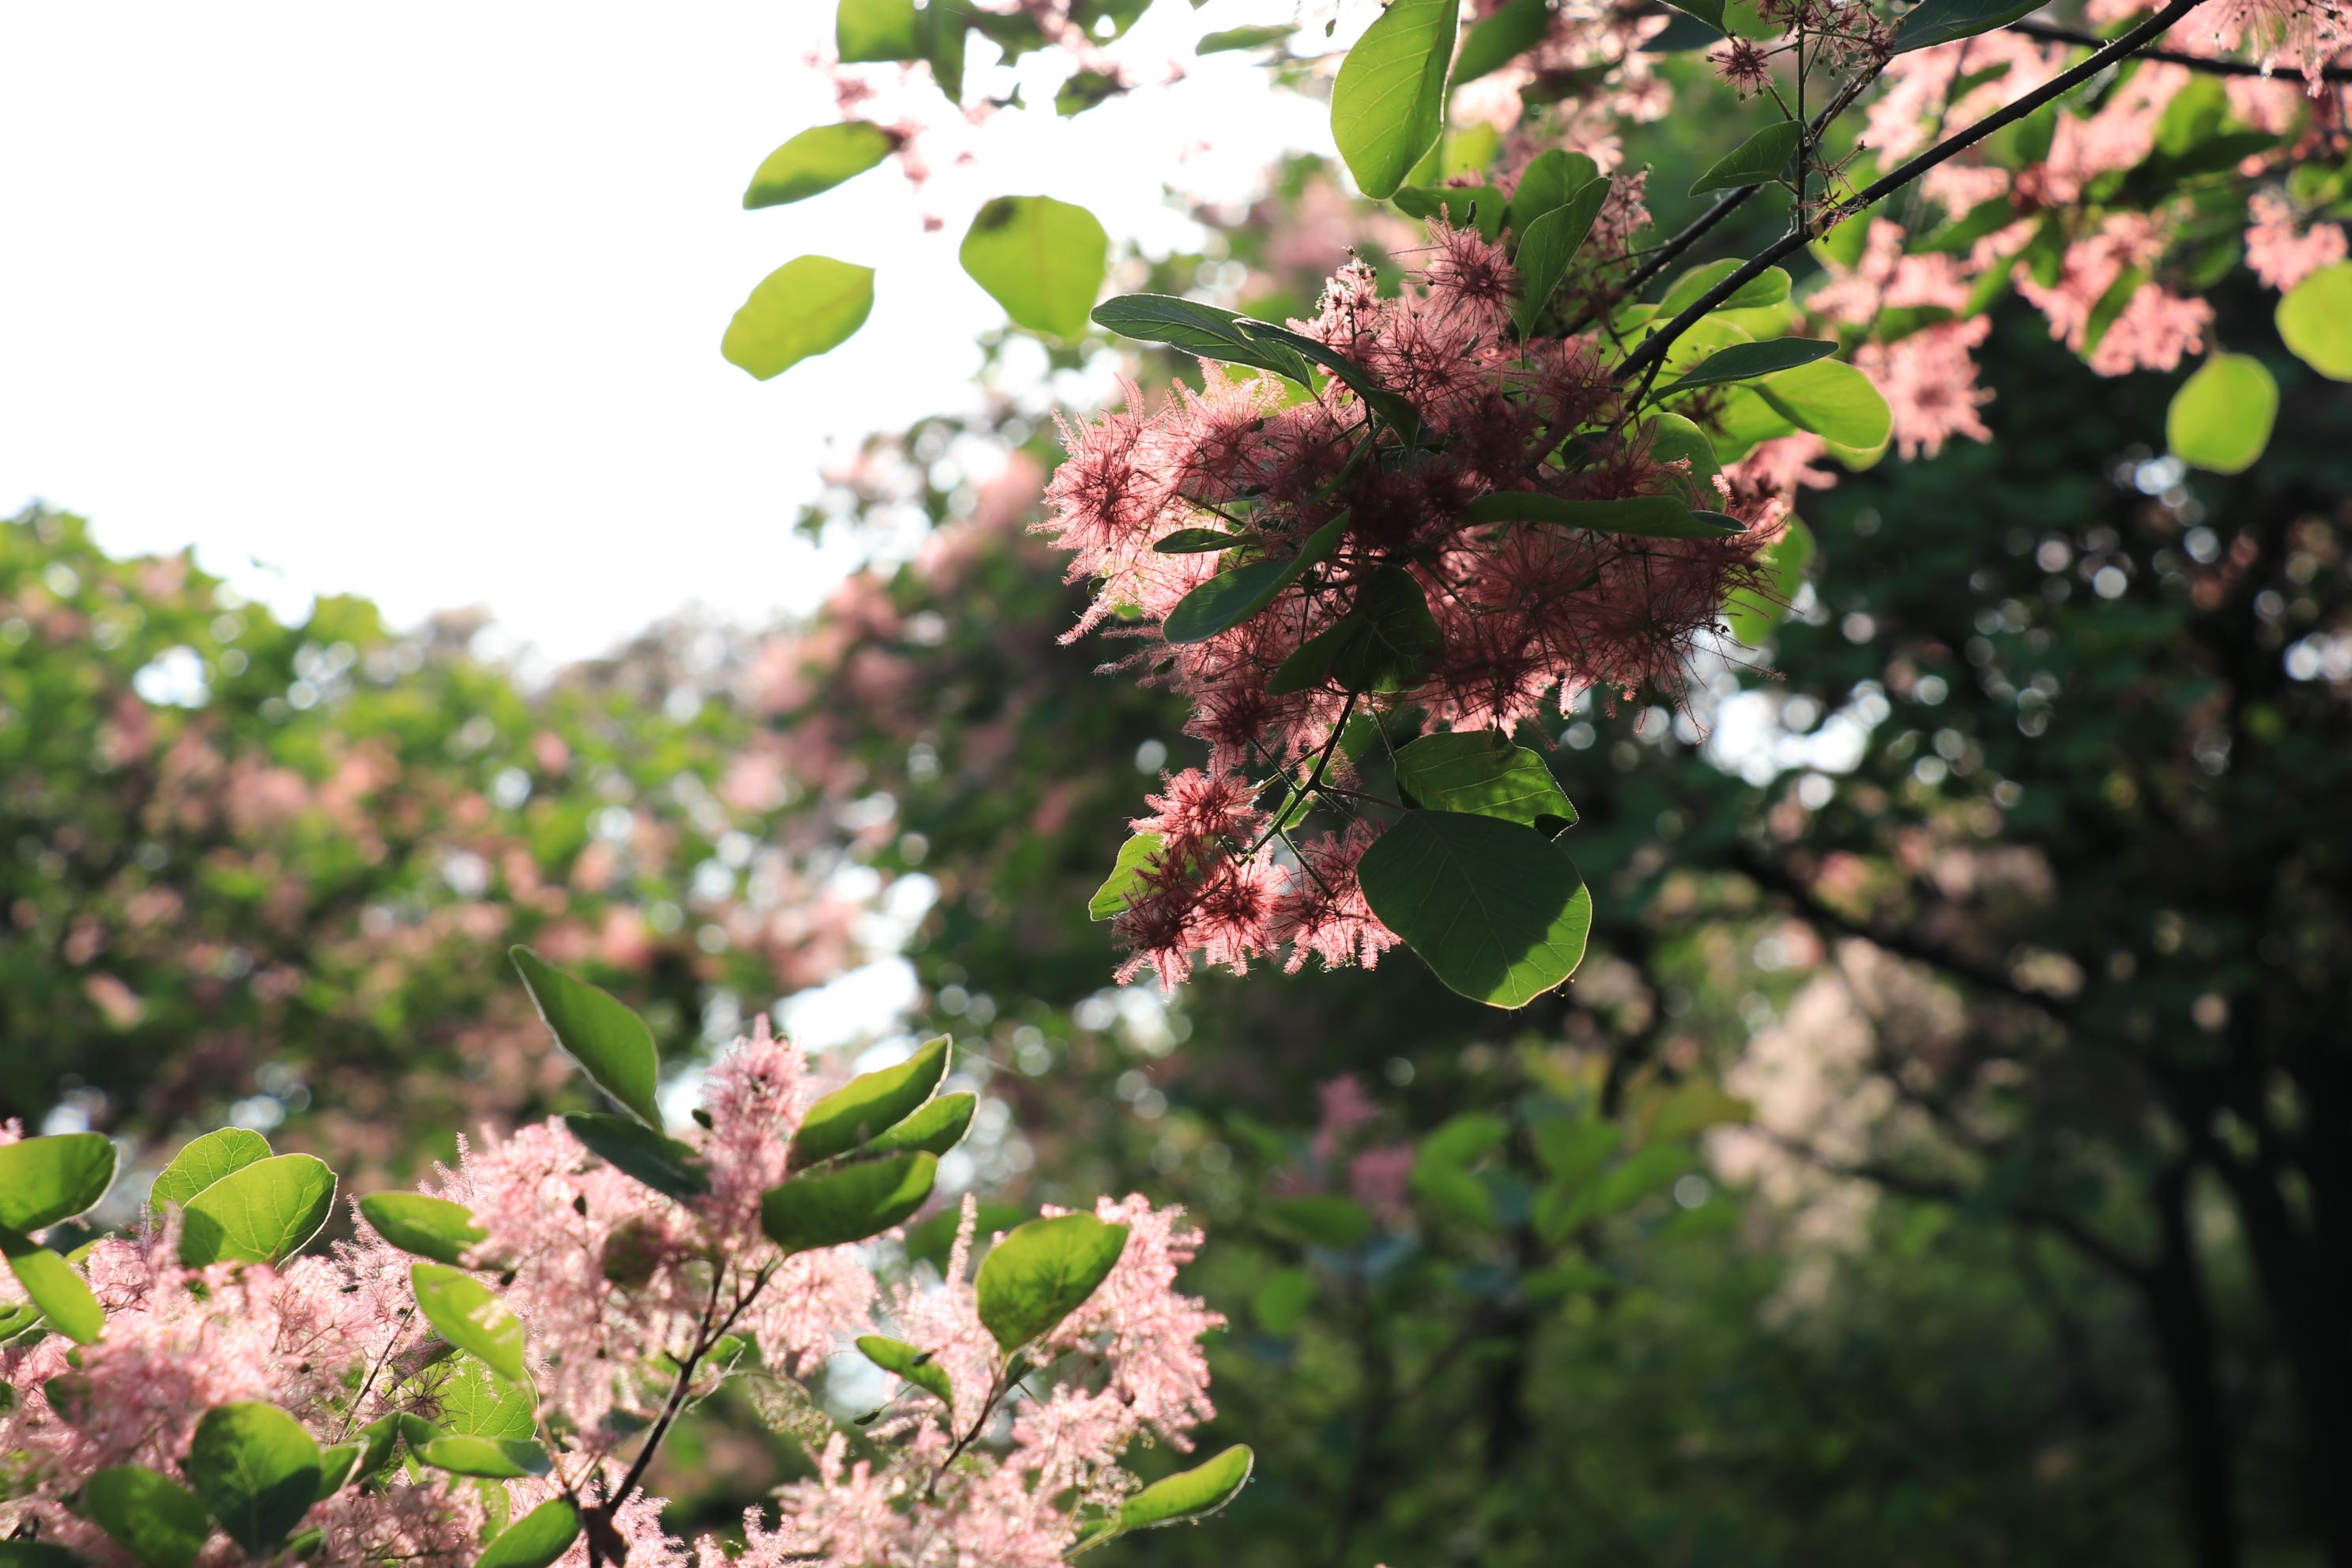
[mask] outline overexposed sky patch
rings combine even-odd
[[[592,653],[692,600],[740,618],[808,607],[843,566],[791,535],[793,516],[816,492],[826,445],[963,403],[996,307],[956,268],[954,250],[972,207],[991,195],[1045,193],[1093,207],[1115,236],[1160,249],[1188,238],[1162,185],[1234,197],[1284,146],[1321,143],[1320,113],[1239,56],[1211,57],[1178,89],[1140,92],[1073,121],[1037,112],[998,117],[977,140],[983,156],[914,192],[890,165],[803,205],[747,214],[739,200],[752,167],[787,135],[836,116],[828,82],[803,62],[832,26],[824,0],[632,8],[503,1],[500,5],[14,6],[0,12],[0,57],[10,61],[10,123],[0,158],[0,511],[37,498],[86,514],[114,552],[197,550],[204,564],[288,609],[321,592],[363,592],[404,623],[441,607],[486,604],[511,633],[559,658]],[[876,315],[849,344],[762,385],[720,360],[716,344],[735,306],[768,269],[813,250],[878,268]],[[1202,32],[1287,9],[1255,0],[1157,7],[1136,47],[1179,53]]]

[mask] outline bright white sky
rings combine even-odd
[[[320,592],[364,592],[405,623],[436,608],[487,604],[509,631],[558,658],[592,653],[690,600],[743,618],[811,605],[840,568],[792,538],[790,520],[816,489],[824,445],[961,403],[978,357],[971,338],[1003,318],[953,261],[969,213],[989,195],[1044,193],[1093,207],[1116,238],[1163,248],[1187,232],[1161,201],[1170,173],[1196,191],[1237,194],[1283,145],[1321,142],[1320,113],[1235,55],[1213,56],[1177,92],[1142,92],[1071,122],[1035,113],[1000,117],[983,135],[984,162],[915,195],[891,164],[802,205],[747,214],[739,200],[752,167],[787,135],[836,117],[828,84],[802,62],[832,25],[825,0],[627,7],[500,1],[498,5],[11,5],[0,11],[10,106],[0,173],[0,513],[37,497],[85,514],[114,552],[196,550],[204,564],[286,609]],[[760,384],[720,359],[716,344],[734,308],[768,269],[811,250],[878,267],[875,317],[844,348]],[[1147,22],[1164,55],[1213,27],[1287,16],[1286,0],[1217,0],[1201,11],[1162,4]],[[919,232],[923,210],[948,219],[942,234]],[[1207,121],[1217,151],[1187,155]]]

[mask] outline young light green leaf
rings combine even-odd
[[[933,1394],[952,1407],[951,1384],[948,1373],[937,1362],[931,1352],[902,1341],[874,1334],[857,1337],[856,1348],[877,1366]]]
[[[118,1155],[110,1139],[96,1132],[79,1132],[23,1139],[0,1147],[0,1225],[28,1233],[36,1232],[89,1209],[103,1196],[114,1176]]]
[[[1218,1512],[1236,1498],[1250,1479],[1254,1464],[1254,1451],[1246,1445],[1234,1445],[1200,1465],[1149,1485],[1123,1501],[1116,1519],[1116,1531],[1120,1533],[1202,1519]]]
[[[1312,367],[1294,351],[1280,343],[1257,342],[1244,334],[1239,324],[1244,319],[1233,311],[1170,295],[1137,294],[1115,297],[1093,310],[1092,320],[1108,330],[1139,341],[1161,342],[1184,353],[1269,372],[1306,385],[1312,385]]]
[[[1612,188],[1608,178],[1590,180],[1559,205],[1539,214],[1521,228],[1516,261],[1523,291],[1514,312],[1522,337],[1528,336],[1589,234]]]
[[[1128,1226],[1106,1223],[1089,1215],[1074,1214],[1029,1221],[1013,1230],[989,1252],[979,1271],[975,1286],[979,1316],[1001,1347],[1008,1353],[1049,1333],[1088,1299],[1118,1261],[1129,1237]]]
[[[1565,204],[1573,195],[1601,176],[1597,163],[1586,155],[1554,147],[1540,153],[1527,165],[1514,188],[1507,215],[1508,226],[1522,235],[1538,216]]]
[[[1591,897],[1570,858],[1532,828],[1488,816],[1453,812],[1409,811],[1368,848],[1359,866],[1360,884],[1374,913],[1420,955],[1448,987],[1486,1005],[1516,1008],[1568,979],[1582,957],[1591,925]]]
[[[549,1568],[567,1552],[579,1534],[583,1524],[576,1505],[567,1498],[558,1497],[542,1503],[494,1537],[477,1560],[474,1568]]]
[[[462,1352],[450,1355],[429,1371],[424,1384],[433,1405],[432,1426],[442,1434],[498,1439],[530,1437],[537,1430],[536,1397],[530,1384],[505,1380],[476,1356]]]
[[[160,1216],[171,1204],[183,1205],[206,1186],[247,1165],[270,1157],[272,1151],[267,1140],[257,1132],[238,1128],[225,1128],[199,1136],[182,1148],[156,1178],[149,1200],[151,1212]]]
[[[873,268],[819,255],[803,255],[783,264],[760,281],[734,314],[720,343],[722,356],[758,380],[770,380],[804,359],[829,352],[856,333],[870,315],[874,300]]]
[[[661,1117],[656,1099],[659,1074],[658,1053],[649,1028],[633,1011],[610,994],[546,963],[525,946],[509,950],[541,1016],[563,1049],[576,1059],[604,1091],[650,1127],[660,1128]]]
[[[1203,35],[1194,45],[1194,54],[1202,55],[1223,52],[1244,51],[1281,43],[1298,30],[1293,25],[1260,25],[1240,26],[1214,31]]]
[[[0,1251],[29,1300],[50,1328],[80,1344],[96,1343],[104,1329],[104,1311],[80,1275],[65,1258],[12,1228],[0,1226]]]
[[[536,1442],[519,1439],[495,1439],[465,1436],[446,1436],[424,1442],[415,1455],[420,1463],[455,1474],[494,1479],[506,1479],[544,1476],[552,1466],[545,1448]]]
[[[163,1475],[142,1466],[125,1465],[98,1470],[83,1484],[80,1510],[146,1568],[189,1568],[211,1534],[212,1523],[205,1507],[193,1493]]]
[[[1673,319],[1747,263],[1742,258],[1725,258],[1683,272],[1672,281],[1651,319],[1663,322]],[[1783,268],[1769,268],[1742,285],[1716,308],[1716,312],[1762,308],[1785,303],[1790,295],[1790,277]]]
[[[1243,317],[1236,322],[1240,331],[1252,341],[1285,346],[1306,360],[1322,366],[1347,384],[1385,424],[1405,435],[1409,441],[1419,432],[1420,416],[1407,399],[1381,385],[1360,367],[1326,345],[1284,327]]]
[[[1642,497],[1599,500],[1572,500],[1532,491],[1496,491],[1473,500],[1465,510],[1468,520],[1476,523],[1527,521],[1552,523],[1607,533],[1669,538],[1709,538],[1742,531],[1738,525],[1727,527],[1670,497]]]
[[[1458,30],[1458,0],[1393,0],[1346,56],[1334,84],[1330,107],[1333,137],[1359,187],[1372,199],[1386,198],[1401,186],[1423,154],[1436,143],[1443,126],[1446,74]]]
[[[865,1146],[868,1154],[916,1151],[942,1155],[961,1141],[976,1110],[976,1097],[967,1090],[935,1098]]]
[[[1534,826],[1543,817],[1556,817],[1573,824],[1577,813],[1541,757],[1531,750],[1512,744],[1488,731],[1437,732],[1412,742],[1395,754],[1398,783],[1426,808],[1488,816]]]
[[[2048,0],[1926,0],[1901,18],[1894,39],[1892,52],[1897,55],[1957,41],[2000,27],[2042,9]]]
[[[396,1192],[368,1194],[358,1201],[362,1215],[384,1240],[399,1249],[445,1264],[460,1264],[467,1248],[485,1238],[486,1233],[462,1204],[417,1193]]]
[[[859,1147],[900,1122],[930,1098],[947,1072],[950,1037],[942,1036],[927,1043],[901,1064],[859,1076],[811,1105],[792,1141],[787,1171],[795,1171]]]
[[[1750,379],[1806,364],[1835,353],[1835,342],[1793,337],[1785,337],[1728,345],[1707,357],[1698,366],[1656,394],[1661,397],[1699,387]]]
[[[321,1448],[320,1482],[316,1500],[322,1501],[342,1489],[352,1479],[361,1459],[364,1457],[367,1444],[354,1440]]]
[[[1158,833],[1147,832],[1132,835],[1121,846],[1109,876],[1090,898],[1087,907],[1090,920],[1097,921],[1115,918],[1125,910],[1130,899],[1142,891],[1144,874],[1154,867],[1165,839]]]
[[[709,1191],[709,1178],[700,1158],[691,1147],[632,1119],[600,1113],[574,1113],[564,1116],[565,1126],[581,1143],[619,1170],[663,1194],[683,1201]]]
[[[1014,323],[1033,331],[1066,338],[1081,336],[1108,268],[1108,237],[1098,221],[1085,208],[1041,195],[995,198],[983,205],[974,218],[959,252],[963,269],[1003,306]]]
[[[470,1275],[457,1268],[429,1263],[412,1264],[412,1286],[420,1309],[435,1330],[454,1346],[476,1357],[501,1377],[516,1384],[525,1381],[525,1324],[500,1299]]]
[[[209,1409],[198,1422],[185,1468],[196,1495],[232,1539],[248,1553],[258,1557],[276,1548],[298,1525],[317,1498],[321,1468],[319,1447],[296,1419],[273,1405],[245,1401]]]
[[[323,1162],[305,1153],[277,1155],[243,1167],[202,1190],[184,1205],[179,1255],[184,1265],[200,1267],[223,1260],[275,1263],[297,1251],[317,1233],[332,1213],[337,1183],[334,1173]]]
[[[2275,324],[2284,344],[2312,369],[2335,381],[2352,381],[2352,262],[2340,262],[2311,273],[2282,298],[2275,310]]]
[[[1721,471],[1710,437],[1696,424],[1677,413],[1661,412],[1642,422],[1649,436],[1651,456],[1658,462],[1685,461],[1688,465],[1688,479],[1695,495],[1714,500],[1713,478]]]
[[[1803,126],[1794,120],[1774,121],[1755,133],[1712,165],[1691,185],[1688,194],[1693,195],[1768,183],[1784,177],[1803,140]]]
[[[1169,613],[1161,629],[1167,642],[1181,645],[1204,641],[1246,621],[1270,605],[1288,585],[1337,548],[1349,521],[1344,512],[1310,535],[1296,557],[1254,561],[1223,573],[1194,588]]]
[[[839,0],[835,22],[836,49],[843,63],[867,63],[919,59],[922,54],[922,41],[914,0]]]
[[[797,134],[772,152],[757,169],[743,196],[744,208],[756,209],[796,202],[831,188],[878,164],[900,145],[903,138],[897,132],[864,121],[814,127]]]
[[[937,1156],[920,1151],[797,1177],[764,1193],[761,1206],[762,1229],[788,1255],[865,1240],[903,1222],[929,1197],[936,1176]]]
[[[2173,455],[2196,468],[2221,474],[2238,474],[2251,467],[2267,447],[2278,407],[2277,383],[2260,361],[2244,354],[2215,353],[2181,385],[2170,403],[2167,421],[2168,444]]]
[[[1891,432],[1891,415],[1885,399],[1864,373],[1840,360],[1823,359],[1759,379],[1752,384],[1757,393],[1777,412],[1800,427],[1820,435],[1835,445],[1868,451],[1887,442]]]

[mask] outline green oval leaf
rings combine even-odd
[[[320,1455],[320,1476],[316,1500],[322,1501],[342,1489],[352,1478],[367,1447],[363,1442],[347,1442],[322,1448]]]
[[[82,1132],[27,1138],[0,1147],[0,1226],[32,1234],[89,1209],[104,1195],[114,1176],[118,1154],[110,1140],[100,1133]]]
[[[860,1336],[855,1341],[859,1351],[878,1366],[952,1405],[951,1384],[948,1374],[938,1363],[931,1353],[906,1342],[882,1336]]]
[[[975,1286],[979,1316],[1001,1347],[1009,1352],[1046,1335],[1083,1305],[1116,1265],[1128,1240],[1128,1226],[1106,1223],[1089,1215],[1075,1214],[1030,1221],[1013,1229],[989,1252],[978,1273]]]
[[[874,1072],[862,1074],[812,1104],[793,1136],[786,1169],[794,1171],[857,1148],[899,1123],[929,1099],[946,1074],[950,1040],[943,1036],[928,1042],[903,1063]]]
[[[961,1142],[968,1129],[976,1108],[976,1097],[968,1090],[935,1098],[866,1145],[867,1153],[919,1151],[942,1155]]]
[[[1591,897],[1570,858],[1532,828],[1488,816],[1450,812],[1411,811],[1399,819],[1366,852],[1359,865],[1360,883],[1374,913],[1418,953],[1450,989],[1493,1006],[1517,1007],[1568,979],[1582,957],[1591,925]]]
[[[466,1207],[453,1201],[414,1193],[383,1193],[366,1195],[358,1201],[362,1215],[388,1244],[405,1251],[446,1264],[461,1264],[466,1250],[487,1236]]]
[[[2167,420],[2168,445],[2174,456],[2197,468],[2221,474],[2238,474],[2251,467],[2268,445],[2278,406],[2278,387],[2268,371],[2257,359],[2242,354],[2215,353],[2181,385],[2169,405]]]
[[[560,1496],[542,1503],[497,1535],[478,1558],[474,1568],[548,1568],[567,1552],[581,1531],[582,1521],[575,1503]]]
[[[0,1227],[0,1256],[5,1256],[19,1285],[50,1328],[80,1344],[95,1343],[104,1329],[104,1312],[80,1275],[66,1258],[13,1228]]]
[[[649,1029],[633,1011],[610,994],[546,963],[526,947],[515,946],[509,953],[542,1017],[563,1049],[578,1060],[604,1092],[651,1127],[660,1128],[661,1117],[656,1100],[659,1072],[658,1052]]]
[[[1653,320],[1666,321],[1696,303],[1717,285],[1748,264],[1743,258],[1725,258],[1677,275],[1656,307]],[[1786,303],[1790,292],[1790,276],[1782,268],[1773,266],[1744,283],[1716,308],[1717,312],[1760,308]]]
[[[2314,370],[2336,381],[2352,381],[2352,262],[2340,262],[2314,272],[2282,298],[2274,314],[2277,330],[2287,347]]]
[[[1549,33],[1552,16],[1545,0],[1509,0],[1470,28],[1454,60],[1450,83],[1454,88],[1498,68],[1542,41]]]
[[[1260,25],[1241,26],[1213,31],[1201,37],[1194,45],[1194,53],[1199,55],[1251,50],[1284,42],[1298,29],[1293,25]]]
[[[572,1113],[563,1117],[567,1129],[589,1150],[621,1171],[665,1195],[683,1201],[709,1191],[708,1173],[693,1148],[635,1120],[602,1113]]]
[[[1838,345],[1834,342],[1794,337],[1788,337],[1730,344],[1706,358],[1697,367],[1658,392],[1659,397],[1698,387],[1756,378],[1803,365],[1834,353]]]
[[[2003,26],[2042,9],[2048,0],[1925,0],[1900,20],[1891,51],[1896,55],[1949,43]]]
[[[184,1205],[205,1187],[229,1174],[271,1155],[271,1147],[262,1135],[241,1128],[224,1128],[200,1136],[183,1147],[157,1177],[150,1194],[150,1211],[160,1216],[170,1204]]]
[[[1659,462],[1687,461],[1690,483],[1696,494],[1713,500],[1717,494],[1712,482],[1720,470],[1713,442],[1706,431],[1685,416],[1669,412],[1659,412],[1643,422],[1643,427],[1649,437],[1651,457]]]
[[[1776,411],[1800,427],[1820,435],[1837,445],[1866,451],[1885,445],[1891,434],[1891,415],[1883,396],[1864,373],[1843,361],[1821,360],[1754,382],[1754,390]]]
[[[294,1153],[270,1157],[242,1167],[203,1189],[184,1205],[179,1255],[183,1263],[194,1268],[225,1261],[276,1263],[299,1249],[315,1236],[332,1212],[337,1183],[333,1171],[311,1155]]]
[[[1571,196],[1602,176],[1597,164],[1587,155],[1553,147],[1537,155],[1522,173],[1513,191],[1507,219],[1510,227],[1524,234],[1531,224],[1544,213],[1565,205]]]
[[[896,132],[866,121],[848,121],[804,130],[774,150],[758,167],[743,197],[744,208],[756,209],[795,202],[834,187],[879,163],[900,145],[903,138]]]
[[[1738,525],[1727,526],[1670,497],[1643,497],[1600,500],[1572,500],[1532,491],[1497,491],[1474,500],[1465,510],[1469,521],[1477,523],[1530,521],[1552,523],[1600,532],[1667,538],[1719,537],[1742,531]]]
[[[1085,208],[1041,195],[995,198],[983,205],[974,218],[958,254],[964,270],[1003,306],[1014,323],[1033,331],[1071,339],[1082,335],[1108,268],[1108,237],[1098,221]]]
[[[1112,919],[1124,911],[1130,899],[1142,892],[1144,874],[1154,867],[1164,841],[1162,835],[1148,832],[1133,835],[1123,843],[1116,858],[1112,872],[1090,898],[1087,907],[1090,920],[1098,921]]]
[[[420,1463],[455,1474],[494,1479],[544,1476],[552,1467],[545,1448],[536,1442],[511,1438],[497,1439],[467,1436],[446,1436],[424,1442],[415,1455]]]
[[[269,1404],[248,1402],[221,1405],[206,1412],[198,1423],[185,1468],[197,1496],[233,1540],[252,1555],[271,1551],[292,1531],[310,1508],[318,1493],[321,1467],[319,1447],[293,1416]]]
[[[1528,334],[1585,241],[1612,187],[1608,179],[1591,180],[1558,205],[1538,215],[1523,227],[1515,260],[1523,289],[1514,315],[1523,337]]]
[[[900,1224],[916,1211],[929,1195],[936,1174],[937,1156],[918,1151],[832,1171],[802,1175],[766,1192],[761,1202],[761,1223],[765,1234],[788,1255],[862,1241]]]
[[[82,1489],[80,1510],[146,1568],[189,1568],[211,1534],[212,1522],[202,1502],[184,1487],[158,1472],[142,1466],[129,1465],[100,1469],[90,1476]]]
[[[914,0],[840,0],[835,17],[837,55],[844,63],[871,63],[918,59],[922,57],[923,40]]]
[[[1219,574],[1189,592],[1170,612],[1162,626],[1162,636],[1171,644],[1205,642],[1259,614],[1305,572],[1328,556],[1337,547],[1346,530],[1349,516],[1343,512],[1310,535],[1296,557],[1251,562]]]
[[[1412,742],[1395,753],[1397,782],[1426,808],[1474,814],[1533,826],[1545,816],[1575,822],[1576,812],[1542,758],[1533,751],[1512,744],[1491,731],[1432,733]]]
[[[1204,1518],[1218,1512],[1236,1498],[1249,1479],[1255,1464],[1253,1450],[1246,1445],[1235,1445],[1198,1466],[1151,1484],[1123,1501],[1117,1517],[1116,1530],[1121,1533]]]
[[[824,353],[853,336],[869,316],[874,301],[873,268],[819,255],[805,255],[789,261],[761,280],[734,314],[721,342],[721,355],[760,381],[771,379],[806,358]]]
[[[460,1352],[450,1355],[431,1369],[421,1384],[431,1402],[433,1427],[443,1434],[499,1439],[532,1437],[537,1429],[536,1396],[528,1384],[506,1381],[478,1358]]]
[[[1768,124],[1706,170],[1689,188],[1689,195],[1765,184],[1784,177],[1803,140],[1803,126],[1794,120],[1785,120]]]
[[[1161,342],[1184,353],[1274,373],[1305,385],[1312,384],[1312,370],[1306,361],[1282,344],[1255,342],[1242,331],[1239,313],[1170,295],[1138,294],[1115,297],[1093,310],[1092,320],[1106,329],[1138,341]]]
[[[1446,74],[1458,30],[1458,0],[1394,0],[1348,53],[1333,86],[1330,122],[1334,139],[1358,185],[1369,197],[1386,198],[1397,190],[1423,155],[1437,142],[1443,124]]]
[[[433,1263],[412,1264],[412,1286],[420,1309],[435,1330],[454,1346],[471,1354],[511,1384],[525,1382],[525,1327],[521,1320],[496,1295],[470,1275],[458,1268]]]

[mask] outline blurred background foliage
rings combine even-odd
[[[1405,958],[1370,973],[1207,976],[1172,996],[1109,988],[1110,942],[1084,910],[1152,775],[1198,757],[1167,699],[1097,671],[1117,643],[1060,644],[1084,597],[1026,529],[1056,448],[1053,401],[1101,391],[1079,348],[1001,342],[985,410],[877,439],[840,467],[801,525],[893,542],[809,624],[754,631],[667,624],[593,664],[532,672],[483,655],[478,616],[398,634],[352,598],[283,625],[180,559],[109,560],[64,511],[28,510],[0,534],[0,1116],[112,1132],[146,1155],[226,1119],[329,1156],[363,1190],[451,1154],[450,1131],[580,1103],[504,969],[504,946],[526,941],[646,1010],[669,1049],[728,1037],[770,1003],[847,1065],[950,1029],[985,1101],[971,1154],[942,1179],[1025,1207],[1137,1189],[1191,1206],[1211,1237],[1190,1283],[1231,1320],[1213,1348],[1220,1420],[1203,1442],[1255,1444],[1260,1478],[1219,1525],[1121,1543],[1135,1562],[1265,1564],[2352,1563],[2341,1423],[2352,1417],[2352,600],[2345,581],[2352,406],[2284,359],[2280,433],[2250,474],[2192,477],[2156,452],[2173,376],[2099,382],[2013,312],[1984,351],[1996,441],[1849,477],[1806,507],[1821,554],[1769,652],[1727,647],[1688,704],[1583,708],[1538,738],[1582,818],[1570,837],[1601,920],[1575,984],[1517,1015],[1465,1004]],[[1316,161],[1297,160],[1253,212],[1205,213],[1199,253],[1124,262],[1120,283],[1298,310],[1349,244],[1409,262],[1412,234],[1356,209]],[[657,1486],[702,1521],[724,1520],[799,1458],[722,1408],[681,1436]],[[2222,342],[2263,342],[2263,300],[2216,293]],[[1631,154],[1686,169],[1692,132],[1669,119]],[[1197,370],[1153,358],[1146,383]]]

